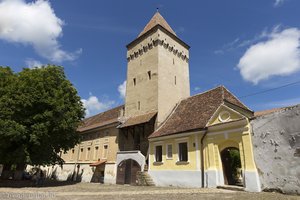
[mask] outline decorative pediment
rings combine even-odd
[[[239,112],[234,110],[223,104],[219,106],[219,107],[210,119],[207,124],[207,126],[210,126],[218,124],[227,123],[232,121],[241,120],[239,119],[243,119],[246,117],[241,113]]]

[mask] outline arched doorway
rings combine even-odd
[[[240,154],[239,149],[234,147],[228,147],[221,151],[221,157],[223,169],[224,179],[224,183],[227,185],[234,185],[243,186],[241,165]]]
[[[117,167],[117,179],[116,183],[119,184],[127,184],[136,185],[137,178],[136,175],[138,171],[141,171],[141,167],[136,161],[131,159],[126,159],[128,160],[123,160]]]

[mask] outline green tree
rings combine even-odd
[[[8,67],[0,67],[0,163],[9,165],[14,164],[20,165],[25,164],[38,165],[42,165],[58,163],[64,163],[59,154],[62,151],[67,151],[79,142],[80,137],[76,130],[84,116],[84,109],[76,90],[69,80],[66,77],[62,67],[49,65],[41,68],[25,69],[19,73],[15,73]]]

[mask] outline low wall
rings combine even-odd
[[[77,165],[71,164],[65,164],[62,166],[58,165],[50,166],[40,167],[45,173],[46,171],[46,177],[49,178],[61,181],[75,181],[86,182],[90,182],[93,174],[93,172],[91,168],[88,164],[80,164],[78,168]],[[31,170],[32,166],[28,166],[26,170],[29,171]]]
[[[151,177],[156,186],[166,186],[185,187],[201,187],[201,171],[197,171],[175,170],[149,170],[148,173]]]
[[[273,113],[258,117],[251,121],[253,132],[253,137],[254,155],[263,190],[274,189],[287,193],[295,193],[300,194],[300,105],[289,107]]]

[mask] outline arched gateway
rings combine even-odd
[[[117,172],[116,183],[119,184],[127,184],[136,185],[137,179],[136,175],[138,171],[143,171],[144,169],[145,163],[145,159],[144,155],[142,155],[140,151],[123,151],[117,153],[117,163],[116,161],[117,168]]]
[[[243,182],[241,178],[241,161],[240,156],[239,149],[234,147],[228,147],[221,151],[221,158],[222,162],[224,179],[224,183],[227,185],[236,185],[243,186]]]

